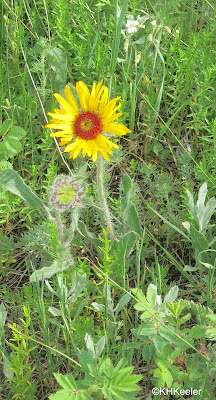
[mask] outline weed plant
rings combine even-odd
[[[215,274],[215,173],[216,123],[215,112],[215,4],[206,0],[152,1],[88,0],[40,0],[10,2],[3,0],[0,7],[0,63],[0,228],[0,400],[89,400],[162,399],[212,399],[216,397],[215,374],[216,307],[215,300],[216,281]],[[91,88],[93,83],[99,84],[102,79],[111,100],[121,95],[121,113],[118,118],[119,132],[128,134],[116,136],[115,123],[111,124],[113,155],[107,143],[100,154],[86,147],[85,157],[73,146],[65,153],[68,143],[52,137],[48,124],[61,123],[62,110],[57,103],[66,86],[78,103],[79,86],[84,99],[87,95],[80,81]],[[96,111],[91,108],[90,113],[105,126],[105,117],[100,109],[101,100]],[[54,111],[60,120],[53,122],[46,114]],[[84,102],[78,115],[83,115]],[[87,142],[95,143],[92,136]]]

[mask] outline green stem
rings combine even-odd
[[[116,239],[115,238],[115,236],[112,225],[110,214],[105,196],[104,192],[103,179],[103,172],[102,157],[99,153],[98,158],[98,185],[101,202],[104,210],[105,216],[109,230],[109,233],[112,240]]]

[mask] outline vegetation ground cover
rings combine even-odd
[[[204,0],[155,1],[81,0],[46,0],[15,2],[1,2],[1,59],[0,80],[1,84],[0,171],[0,291],[0,399],[38,400],[141,399],[174,399],[214,399],[216,394],[215,377],[215,341],[216,337],[215,288],[215,153],[216,149],[215,86],[216,27],[214,3]],[[66,84],[79,105],[77,82],[83,81],[90,91],[94,81],[97,85],[102,79],[111,100],[121,95],[118,124],[126,126],[131,132],[117,137],[114,125],[107,136],[114,145],[108,161],[106,152],[96,160],[94,151],[69,159],[70,152],[64,152],[66,143],[50,136],[50,129],[45,127],[50,120],[49,112],[63,113],[53,93],[66,97],[64,91]],[[95,110],[101,121],[109,114],[102,111]],[[78,112],[84,113],[84,102]]]

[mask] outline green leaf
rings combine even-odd
[[[9,153],[8,153],[10,158],[11,157],[17,153],[22,150],[22,146],[19,141],[15,140],[11,137],[6,137],[4,140],[4,144]]]
[[[92,397],[86,392],[82,392],[80,393],[81,397],[81,400],[92,400]]]
[[[14,375],[12,368],[12,365],[9,359],[9,355],[8,357],[3,354],[3,369],[4,375],[5,375],[7,379],[12,380]]]
[[[185,323],[186,322],[191,318],[191,314],[189,313],[179,319],[177,322],[177,325],[180,326],[180,325]]]
[[[163,378],[168,387],[171,387],[173,380],[172,374],[171,374],[169,370],[165,370],[167,371],[164,371],[163,376]]]
[[[93,358],[92,354],[84,350],[81,350],[79,358],[79,362],[81,365],[84,371],[87,371],[89,373],[90,370],[94,369],[96,363],[94,358]]]
[[[63,375],[59,373],[54,373],[55,378],[61,387],[66,390],[71,391],[75,391],[77,388],[77,386],[73,377],[71,374]]]
[[[137,385],[137,381],[138,382],[143,378],[142,375],[130,375],[125,379],[121,381],[118,385],[118,389],[120,389],[125,392],[128,392],[139,391],[142,389]]]
[[[20,197],[31,207],[37,209],[42,209],[46,210],[46,208],[42,201],[38,198],[24,182],[23,180],[17,172],[13,170],[9,169],[3,169],[5,170],[0,170],[0,181],[4,186],[7,190],[15,194]]]
[[[56,393],[49,396],[49,399],[52,400],[75,400],[75,394],[70,395],[70,393],[68,391],[63,389],[64,390],[61,390]]]
[[[129,377],[133,370],[133,367],[128,367],[124,368],[125,369],[119,371],[117,376],[113,379],[113,383],[118,386],[120,383]]]
[[[59,48],[55,47],[56,48],[49,49],[47,53],[47,59],[51,66],[51,68],[55,73],[56,74],[54,82],[55,86],[55,91],[60,91],[65,85],[67,78],[67,56],[65,52]]]
[[[164,299],[164,303],[170,303],[172,304],[176,299],[178,295],[178,286],[174,286],[174,287],[170,289],[170,290],[167,294]]]
[[[12,138],[16,140],[18,140],[22,138],[26,133],[26,131],[22,128],[17,126],[13,126],[7,136],[7,138]]]
[[[153,323],[153,322],[150,321],[146,323],[143,323],[141,328],[138,331],[139,335],[150,336],[157,334],[157,331]]]
[[[150,361],[151,359],[155,354],[156,350],[153,344],[151,342],[150,344],[146,343],[143,348],[142,351],[142,356],[145,361]]]
[[[13,121],[10,119],[6,119],[8,120],[5,120],[1,126],[0,131],[0,135],[3,136],[7,134],[7,133],[10,129],[12,125]]]
[[[54,274],[59,273],[69,268],[70,265],[69,261],[65,261],[61,262],[59,261],[55,261],[48,267],[44,267],[39,270],[37,270],[32,273],[30,277],[30,283],[35,282],[43,280],[48,279],[54,275]]]
[[[1,303],[0,306],[0,333],[1,331],[3,332],[4,327],[6,319],[7,313],[6,309],[3,303]]]
[[[154,308],[156,304],[157,291],[157,287],[155,285],[151,284],[148,286],[147,293],[147,300],[151,307]]]
[[[118,314],[122,309],[125,305],[127,305],[131,298],[130,294],[127,293],[123,295],[120,299],[117,305],[114,310],[115,314],[115,316],[116,318]]]
[[[141,228],[140,229],[139,218],[135,207],[132,203],[125,211],[124,216],[124,223],[128,228],[129,226],[130,230],[135,232],[140,236],[142,235]]]
[[[200,339],[204,337],[205,336],[206,328],[204,326],[200,325],[197,325],[192,328],[191,328],[189,332],[189,336],[190,336],[195,339]]]
[[[0,156],[1,160],[6,160],[11,157],[12,157],[20,151],[22,150],[22,146],[20,142],[18,141],[26,134],[25,130],[17,126],[12,126],[12,120],[7,119],[9,120],[5,120],[1,128],[0,135],[3,139],[0,144]]]

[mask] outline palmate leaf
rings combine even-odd
[[[2,139],[0,143],[0,160],[2,161],[6,161],[7,159],[12,157],[22,150],[22,144],[20,143],[20,139],[26,134],[25,130],[22,128],[17,126],[13,126],[13,124],[12,120],[8,119],[3,122],[3,123],[0,127],[0,137],[2,137]]]
[[[74,391],[78,388],[77,387],[76,383],[72,375],[70,374],[63,375],[59,373],[54,373],[55,378],[61,387],[66,390],[70,391]]]

